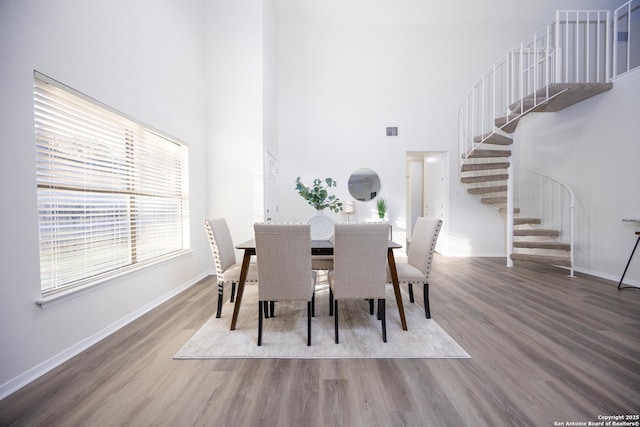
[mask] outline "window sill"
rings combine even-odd
[[[34,302],[43,310],[45,306],[54,305],[81,295],[108,283],[115,279],[123,277],[133,273],[137,273],[141,271],[158,265],[163,263],[181,258],[192,253],[194,250],[188,249],[172,255],[162,258],[158,260],[133,267],[128,268],[117,273],[109,274],[85,284],[73,287],[73,288],[49,294],[38,299]]]

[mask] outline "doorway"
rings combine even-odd
[[[449,159],[448,152],[438,151],[423,151],[419,152],[406,152],[406,176],[407,182],[406,186],[407,214],[407,248],[410,244],[410,237],[417,218],[422,216],[441,219],[443,224],[436,248],[438,252],[442,253],[446,252],[447,244],[447,239],[449,200],[448,194],[449,182]]]

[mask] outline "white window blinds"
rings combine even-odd
[[[34,79],[34,97],[40,249],[41,289],[44,296],[73,287],[87,285],[123,271],[179,254],[189,248],[188,149],[186,145],[165,136],[37,72]]]

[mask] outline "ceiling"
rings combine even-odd
[[[545,23],[557,9],[613,9],[625,2],[622,0],[458,0],[454,2],[431,0],[274,0],[277,22],[281,24],[411,24],[478,22],[502,22],[535,21],[542,18]]]

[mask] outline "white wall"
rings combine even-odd
[[[0,396],[73,353],[114,327],[129,319],[198,278],[209,268],[210,257],[200,222],[206,207],[206,183],[202,178],[206,173],[204,127],[204,37],[203,1],[199,0],[176,2],[172,0],[96,0],[89,2],[81,0],[33,1],[3,0],[0,4],[0,166],[2,208],[0,215]],[[74,297],[41,309],[35,303],[40,294],[33,108],[33,69],[39,71],[146,123],[188,143],[190,148],[191,239],[194,252],[190,255],[117,279]]]
[[[458,111],[468,90],[494,62],[520,41],[555,18],[555,9],[611,7],[619,5],[617,1],[487,2],[462,2],[453,9],[450,3],[406,1],[400,9],[396,3],[368,2],[366,7],[360,2],[313,1],[301,3],[290,0],[278,0],[282,9],[278,48],[280,197],[280,219],[298,221],[307,219],[315,213],[294,190],[295,177],[300,176],[306,181],[331,176],[340,184],[334,194],[349,201],[347,183],[350,173],[361,167],[368,167],[379,173],[382,185],[380,193],[389,203],[389,217],[394,227],[394,238],[404,242],[401,232],[406,219],[405,186],[405,155],[407,151],[448,151],[450,155],[450,211],[448,228],[449,255],[472,256],[505,256],[505,222],[496,210],[483,206],[458,183]],[[355,220],[368,219],[376,201],[356,203]],[[399,137],[385,137],[386,126],[398,126]],[[345,219],[342,215],[330,213],[337,222]]]
[[[469,24],[454,30],[448,25],[285,25],[279,29],[279,110],[280,218],[284,220],[306,220],[315,213],[294,190],[295,177],[300,176],[306,181],[329,176],[338,181],[337,196],[350,201],[347,186],[349,175],[361,166],[371,168],[379,174],[381,181],[380,195],[389,201],[389,218],[394,226],[394,238],[402,243],[406,216],[405,187],[406,151],[450,151],[451,206],[449,227],[452,255],[504,255],[504,224],[496,211],[485,209],[459,185],[457,176],[458,110],[467,91],[487,67],[510,47],[523,30],[516,24],[504,25],[498,37],[492,26]],[[356,203],[355,220],[365,220],[375,208],[375,201]],[[399,137],[385,137],[386,126],[398,126]],[[338,221],[344,220],[339,214],[331,214]]]
[[[640,224],[622,223],[623,218],[640,219],[640,199],[638,195],[640,148],[638,137],[638,112],[640,108],[640,69],[624,77],[614,81],[612,90],[556,113],[538,113],[521,121],[515,134],[516,142],[521,148],[518,161],[522,170],[537,169],[556,177],[570,186],[576,194],[575,263],[577,270],[619,281],[637,237],[633,234],[640,229]],[[640,253],[636,253],[625,278],[625,283],[640,285]]]
[[[206,60],[207,130],[209,174],[207,180],[209,195],[208,216],[226,218],[235,243],[239,243],[253,236],[253,224],[263,219],[263,142],[266,137],[272,146],[275,135],[275,125],[274,64],[271,58],[275,58],[275,27],[273,9],[269,1],[257,0],[238,0],[234,1],[209,1],[207,5]]]

